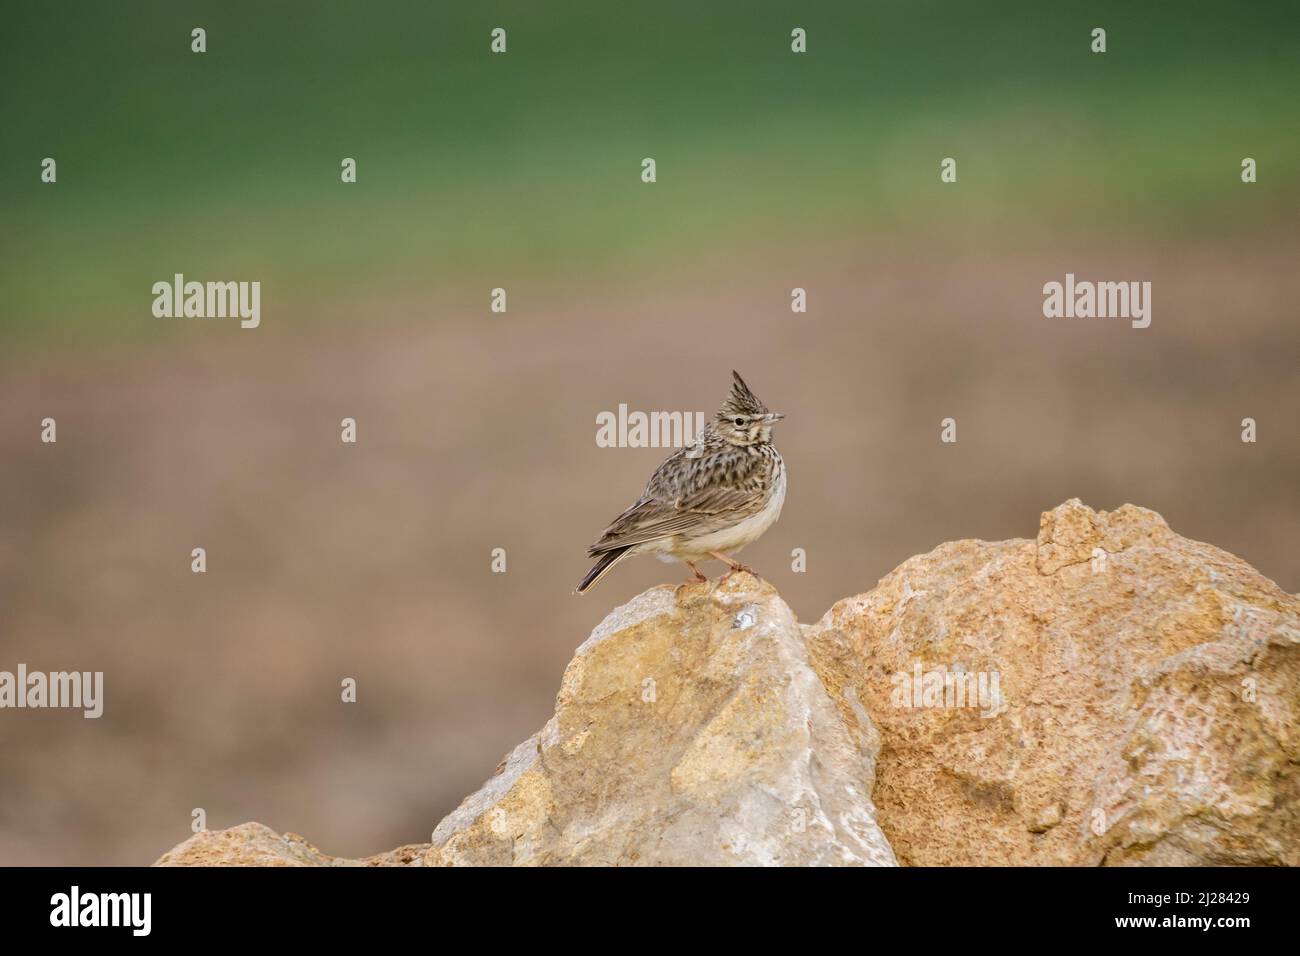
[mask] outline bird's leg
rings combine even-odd
[[[677,586],[675,590],[676,595],[680,600],[683,588],[688,588],[692,585],[698,583],[707,583],[709,579],[698,569],[694,563],[683,559],[690,568],[694,574],[692,579]]]
[[[723,553],[719,551],[710,551],[709,554],[713,557],[721,561],[729,566],[729,571],[723,574],[723,580],[730,576],[730,574],[736,571],[745,571],[760,580],[764,579],[755,571]]]

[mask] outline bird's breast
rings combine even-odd
[[[755,541],[776,522],[780,515],[786,491],[785,473],[778,456],[770,494],[760,510],[737,523],[701,536],[691,536],[684,547],[679,546],[678,553],[687,549],[692,553],[702,555],[710,551],[728,552],[738,550]]]

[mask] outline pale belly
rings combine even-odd
[[[696,560],[707,556],[710,551],[732,554],[758,539],[779,518],[786,491],[784,470],[768,502],[761,511],[736,524],[701,537],[694,537],[687,541],[677,540],[654,549],[662,561]]]

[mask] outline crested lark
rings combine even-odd
[[[771,426],[785,416],[772,412],[754,395],[735,371],[731,393],[695,443],[675,452],[657,468],[638,500],[610,525],[599,540],[588,549],[588,556],[600,558],[577,587],[577,593],[584,593],[620,561],[632,555],[654,553],[663,561],[681,560],[690,567],[698,581],[708,580],[694,564],[709,555],[727,564],[731,570],[750,570],[728,555],[755,541],[779,518],[786,490],[785,470],[781,456],[770,440]]]

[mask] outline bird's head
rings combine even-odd
[[[748,446],[770,442],[771,425],[785,417],[782,413],[772,412],[753,394],[739,374],[733,371],[733,383],[731,392],[714,417],[714,427],[726,441],[739,446]]]

